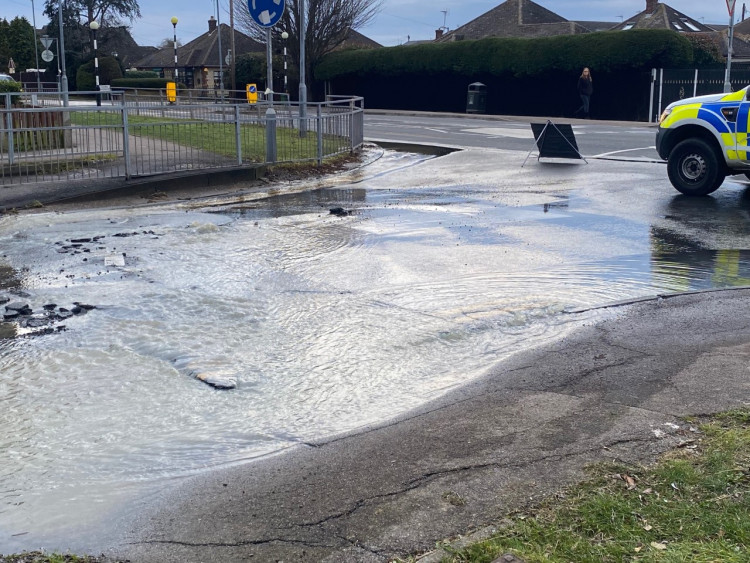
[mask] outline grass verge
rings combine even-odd
[[[446,544],[440,546],[448,555],[443,561],[458,562],[490,562],[505,554],[511,554],[527,562],[708,562],[737,563],[750,561],[750,408],[692,421],[698,428],[695,439],[687,441],[682,447],[667,454],[655,465],[648,467],[601,464],[590,468],[590,479],[567,490],[537,507],[531,513],[510,515],[493,537],[460,550],[453,550]]]
[[[234,122],[215,119],[202,119],[144,116],[130,114],[128,118],[128,128],[131,135],[156,139],[232,158],[236,155],[236,137],[239,133],[242,156],[245,161],[264,162],[266,157],[266,130],[262,125],[253,123],[242,123],[237,133]],[[305,137],[301,137],[298,129],[282,126],[289,120],[279,123],[276,131],[277,153],[277,161],[292,161],[311,160],[317,158],[317,135],[314,130],[308,131]],[[111,128],[122,127],[122,118],[118,112],[71,112],[71,120],[73,124],[86,127]],[[325,134],[322,139],[325,155],[338,152],[348,145],[348,137]]]

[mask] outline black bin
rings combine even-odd
[[[483,114],[486,113],[487,99],[487,87],[484,83],[476,82],[468,86],[466,109],[467,113]]]

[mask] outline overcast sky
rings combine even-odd
[[[500,4],[501,0],[384,0],[383,9],[372,23],[359,31],[385,46],[398,45],[409,40],[432,39],[436,29],[444,26],[453,30]],[[132,23],[132,35],[140,45],[158,45],[163,39],[172,37],[171,16],[178,16],[177,34],[180,41],[187,42],[207,31],[209,17],[216,14],[216,0],[139,0],[143,18]],[[646,0],[536,0],[539,4],[569,20],[611,21],[619,22],[645,9]],[[727,25],[729,21],[726,0],[671,0],[668,5],[706,24],[717,23]],[[17,15],[26,17],[32,22],[32,0],[2,0],[2,10],[0,17],[10,20]],[[44,0],[33,0],[37,26],[41,27],[46,22],[43,12]],[[219,0],[221,6],[220,21],[229,24],[228,0]],[[737,1],[735,11],[737,18],[741,16],[743,1]],[[239,4],[243,0],[234,0]]]

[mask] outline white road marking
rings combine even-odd
[[[462,129],[461,131],[465,133],[471,133],[489,136],[510,137],[520,139],[533,139],[533,133],[530,129],[500,128],[494,128],[488,127],[484,128]]]
[[[649,147],[636,148],[619,150],[617,151],[613,151],[592,156],[592,158],[599,158],[611,156],[621,153],[638,151],[649,150],[654,150],[657,148],[654,146],[647,146]]]

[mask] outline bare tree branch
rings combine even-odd
[[[327,54],[339,47],[347,38],[351,30],[363,27],[375,17],[382,7],[383,0],[305,0],[307,26],[305,45],[306,76],[311,77],[311,69]],[[299,66],[300,54],[300,38],[299,20],[300,0],[287,0],[285,12],[280,20],[272,29],[272,41],[276,44],[281,40],[281,32],[287,32],[289,36],[285,43],[291,60],[295,66]],[[239,2],[235,4],[235,19],[236,27],[257,41],[265,44],[266,30],[255,23],[249,13],[246,3]]]

